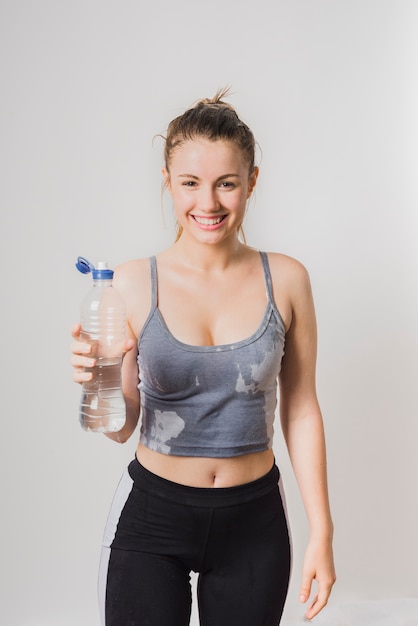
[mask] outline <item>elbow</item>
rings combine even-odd
[[[122,430],[120,431],[105,433],[106,437],[117,443],[121,444],[125,444],[128,440],[130,437],[131,433],[129,434],[125,433],[122,428]]]
[[[134,430],[122,428],[120,431],[105,433],[106,436],[113,441],[120,444],[124,444],[128,441],[131,436]]]
[[[129,440],[131,436],[134,432],[136,428],[138,420],[133,423],[127,420],[122,428],[118,431],[111,432],[105,433],[108,438],[117,443],[121,444],[125,444]]]
[[[139,399],[135,402],[125,395],[125,411],[126,409],[125,418],[126,416],[125,422],[121,429],[117,431],[105,433],[108,438],[120,444],[125,444],[137,428],[140,412]]]

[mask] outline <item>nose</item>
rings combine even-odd
[[[213,187],[209,186],[203,186],[200,191],[198,207],[200,211],[208,213],[212,213],[217,211],[220,206],[217,196],[216,191]]]

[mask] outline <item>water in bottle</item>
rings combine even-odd
[[[122,353],[125,341],[126,315],[125,302],[112,285],[113,273],[104,262],[99,262],[96,268],[83,257],[79,257],[75,266],[83,273],[92,273],[93,286],[81,305],[81,327],[80,340],[90,344],[92,349],[89,355],[96,360],[95,366],[87,369],[93,373],[91,381],[83,383],[80,407],[80,423],[84,430],[98,432],[117,432],[124,426],[126,418],[126,409],[122,391],[121,378]]]

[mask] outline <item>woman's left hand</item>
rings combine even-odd
[[[330,540],[319,541],[311,539],[306,550],[303,564],[302,575],[302,584],[300,590],[300,602],[304,603],[308,601],[312,591],[312,584],[315,579],[317,585],[317,591],[304,616],[309,620],[313,618],[323,609],[327,602],[336,579],[333,556],[332,545]]]

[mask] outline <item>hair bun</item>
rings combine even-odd
[[[198,100],[193,107],[206,106],[216,106],[218,105],[226,107],[234,111],[234,108],[230,104],[224,101],[223,102],[223,98],[228,97],[231,92],[230,86],[226,86],[217,90],[216,94],[211,98],[206,98]]]

